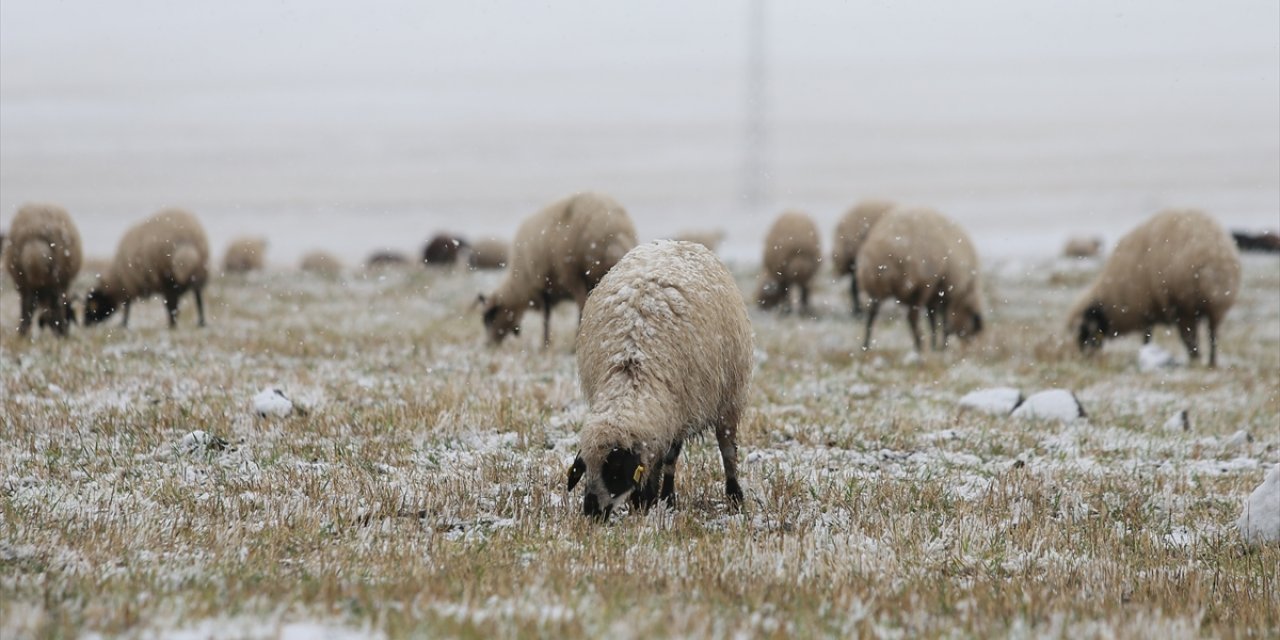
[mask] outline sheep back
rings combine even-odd
[[[256,237],[241,237],[233,240],[229,245],[224,256],[223,269],[225,273],[246,273],[250,271],[261,270],[265,267],[265,256],[268,244],[266,238]]]
[[[760,305],[767,308],[785,300],[792,285],[806,290],[817,270],[821,259],[821,250],[817,226],[807,214],[797,211],[786,211],[774,222],[766,236],[761,279],[757,299]]]
[[[890,211],[872,228],[859,252],[855,273],[860,287],[872,299],[894,298],[904,304],[924,307],[929,300],[942,292],[951,298],[951,304],[969,305],[975,313],[981,313],[980,287],[978,258],[972,240],[964,230],[942,214],[927,208],[900,208]]]

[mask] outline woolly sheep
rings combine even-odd
[[[1198,326],[1201,319],[1207,320],[1210,345],[1209,366],[1216,366],[1217,330],[1235,300],[1241,282],[1241,263],[1235,242],[1217,222],[1204,212],[1193,209],[1173,209],[1160,212],[1122,238],[1094,282],[1073,308],[1069,316],[1081,350],[1089,354],[1100,349],[1104,340],[1135,331],[1143,331],[1145,343],[1150,341],[1154,325],[1175,324],[1191,359],[1199,357]]]
[[[342,270],[342,262],[337,256],[329,252],[320,250],[307,252],[300,261],[300,268],[304,271],[315,273],[322,275],[331,276],[337,275]]]
[[[715,252],[726,237],[726,232],[722,229],[706,229],[702,230],[686,230],[679,233],[674,236],[675,240],[691,242],[703,245],[710,250]]]
[[[891,210],[871,229],[858,255],[856,275],[860,287],[868,298],[864,348],[869,350],[873,324],[882,301],[892,297],[908,307],[908,321],[916,351],[922,351],[922,342],[918,324],[920,309],[925,309],[931,334],[930,346],[935,349],[939,348],[937,336],[940,323],[942,330],[941,348],[945,348],[948,335],[955,334],[965,339],[983,330],[983,308],[978,258],[971,239],[963,229],[936,211],[926,208],[900,207]]]
[[[266,238],[256,237],[241,237],[235,239],[229,244],[224,257],[223,266],[224,273],[244,273],[264,269],[265,255],[268,244]]]
[[[481,296],[480,303],[484,307],[483,320],[491,343],[498,344],[509,334],[519,334],[521,316],[530,308],[541,308],[544,314],[544,345],[550,345],[550,318],[552,307],[560,301],[572,299],[577,303],[580,315],[590,292],[625,253],[635,246],[636,231],[625,209],[613,199],[603,194],[583,192],[555,202],[524,221],[518,229],[512,250],[511,262],[504,280],[488,298]]]
[[[433,237],[424,247],[422,254],[422,259],[425,264],[432,266],[445,266],[455,264],[458,260],[460,253],[469,246],[465,240],[452,234],[442,233]]]
[[[834,234],[833,247],[833,270],[837,279],[849,275],[851,283],[852,312],[855,316],[861,314],[858,283],[856,275],[857,255],[871,229],[894,205],[890,200],[870,199],[858,203],[847,211],[837,224]]]
[[[365,263],[366,268],[373,269],[406,266],[409,262],[409,258],[404,253],[391,249],[379,249],[370,254]]]
[[[1064,247],[1062,256],[1070,258],[1090,258],[1098,256],[1101,251],[1103,242],[1101,238],[1096,236],[1071,236],[1067,241]]]
[[[790,311],[791,305],[791,289],[799,289],[801,308],[807,313],[809,309],[809,284],[818,269],[821,258],[818,228],[807,214],[797,211],[787,211],[776,220],[766,236],[760,283],[757,294],[757,302],[761,308],[770,309],[782,303],[784,310]]]
[[[495,239],[482,239],[471,245],[468,254],[468,265],[471,270],[504,269],[508,264],[509,256],[509,248],[506,242]]]
[[[588,300],[583,313],[577,355],[582,389],[590,405],[580,436],[579,452],[568,473],[568,490],[584,484],[583,514],[605,518],[628,498],[634,507],[649,508],[660,498],[674,506],[674,479],[677,461],[686,439],[714,427],[724,467],[726,495],[735,505],[744,495],[737,479],[737,428],[744,408],[752,370],[753,338],[745,301],[731,274],[711,251],[695,243],[661,240],[633,248],[603,279]]]
[[[20,208],[11,223],[8,240],[10,244],[4,253],[6,267],[20,296],[21,317],[18,329],[20,336],[28,335],[37,307],[42,307],[41,326],[49,326],[57,336],[65,336],[74,317],[67,291],[82,265],[81,241],[78,229],[64,208],[50,204],[27,204]]]
[[[119,243],[115,257],[108,271],[100,276],[97,284],[87,297],[85,305],[85,324],[89,325],[104,321],[123,303],[124,308],[122,326],[127,326],[132,301],[147,298],[156,293],[163,295],[171,329],[176,327],[179,297],[187,291],[192,291],[196,304],[199,326],[205,326],[202,292],[208,278],[209,249],[205,232],[195,215],[181,209],[165,209],[129,229]]]

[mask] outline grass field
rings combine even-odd
[[[1234,527],[1244,499],[1280,457],[1280,271],[1274,259],[1248,258],[1244,290],[1226,323],[1218,370],[1195,366],[1144,374],[1136,368],[1137,337],[1122,339],[1087,361],[1062,342],[1063,312],[1097,267],[1056,261],[988,264],[989,332],[975,343],[914,359],[900,314],[883,313],[872,353],[860,352],[861,327],[847,316],[845,286],[823,283],[816,320],[756,313],[757,369],[740,443],[746,503],[739,513],[725,503],[719,459],[711,438],[685,447],[680,509],[624,514],[601,526],[580,517],[581,495],[563,492],[585,404],[579,392],[572,349],[575,311],[564,307],[554,317],[554,347],[539,349],[540,319],[529,316],[523,338],[496,349],[485,347],[474,296],[493,287],[501,275],[415,271],[354,272],[336,280],[283,271],[217,280],[208,289],[209,328],[196,330],[193,308],[184,305],[179,331],[167,330],[159,300],[135,307],[130,327],[77,327],[68,341],[16,339],[17,298],[8,282],[0,296],[0,637],[73,637],[88,634],[290,637],[356,635],[494,637],[838,636],[1259,637],[1280,634],[1280,547],[1246,547]],[[1028,422],[958,410],[959,396],[990,386],[1072,389],[1089,414],[1084,422]],[[252,413],[252,397],[267,386],[281,388],[306,414],[265,420]],[[185,448],[184,436],[198,429],[227,440],[224,450]],[[1162,423],[1182,408],[1190,411],[1190,432],[1165,430]],[[1186,360],[1175,335],[1156,340]]]

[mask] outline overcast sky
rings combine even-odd
[[[339,79],[393,80],[425,74],[492,70],[635,66],[735,64],[744,57],[748,2],[595,2],[580,0],[542,3],[520,1],[432,2],[231,1],[204,3],[140,0],[119,3],[90,0],[6,0],[0,4],[0,69],[5,92],[24,91],[33,87],[77,88],[109,83],[256,80],[311,82]],[[771,2],[768,10],[770,57],[775,64],[801,63],[872,64],[948,58],[980,60],[1030,57],[1040,59],[1212,55],[1280,59],[1280,3],[1275,0],[1183,1],[1160,0],[1043,2],[1033,0],[929,1]]]

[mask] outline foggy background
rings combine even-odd
[[[729,257],[757,261],[766,226],[785,207],[811,212],[827,237],[843,209],[869,195],[934,206],[967,227],[984,253],[1019,256],[1056,252],[1068,233],[1101,233],[1109,242],[1163,206],[1203,206],[1230,227],[1280,227],[1280,4],[1274,0],[1205,2],[947,2],[768,3],[765,18],[763,203],[748,202],[749,3],[603,3],[233,2],[207,3],[4,0],[0,5],[0,215],[3,225],[23,201],[51,201],[66,205],[81,228],[88,256],[109,256],[126,227],[166,205],[189,207],[205,221],[216,260],[232,235],[259,234],[270,238],[269,262],[286,266],[308,249],[327,248],[354,262],[379,246],[415,251],[435,230],[509,238],[519,220],[556,198],[584,188],[609,192],[629,208],[643,240],[690,228],[725,228]]]

